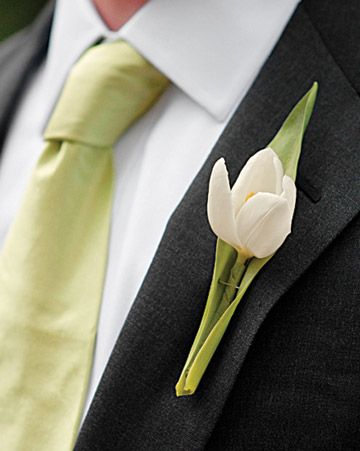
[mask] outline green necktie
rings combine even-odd
[[[72,70],[45,133],[45,148],[33,173],[19,214],[11,227],[0,258],[0,449],[6,451],[67,451],[73,448],[87,391],[106,267],[113,184],[112,147],[122,133],[153,104],[168,85],[168,80],[125,42],[119,42],[96,46],[87,51]]]

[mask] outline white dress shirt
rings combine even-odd
[[[299,0],[150,0],[116,33],[109,31],[98,15],[90,0],[57,0],[55,15],[47,58],[35,74],[28,86],[11,127],[4,147],[0,170],[0,239],[2,243],[18,208],[30,175],[43,147],[41,136],[70,68],[86,49],[101,38],[127,40],[171,80],[172,84],[155,106],[122,136],[115,149],[116,181],[108,266],[100,315],[94,362],[85,412],[88,408],[119,333],[150,265],[169,219],[209,154],[233,113],[247,92],[287,23]]]

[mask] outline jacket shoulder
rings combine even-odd
[[[10,58],[16,54],[26,41],[30,31],[30,27],[26,27],[26,28],[15,34],[11,36],[4,41],[0,43],[0,69],[2,66],[2,64],[6,63]]]
[[[42,50],[47,47],[52,21],[54,10],[54,2],[50,1],[43,9],[33,23],[8,38],[0,43],[0,70],[3,69],[3,65],[9,61],[26,47],[32,46],[35,48],[41,48]]]

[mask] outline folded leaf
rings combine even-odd
[[[177,395],[186,394],[184,386],[188,370],[192,364],[196,355],[206,339],[211,329],[212,325],[213,317],[218,308],[226,287],[218,282],[221,280],[228,280],[233,266],[236,260],[237,252],[229,245],[221,240],[217,240],[215,263],[212,280],[208,297],[201,323],[198,331],[192,346],[190,352],[179,380],[176,386],[176,391]]]

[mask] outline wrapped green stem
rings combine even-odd
[[[236,297],[241,284],[241,282],[246,270],[248,259],[242,254],[238,252],[236,261],[231,270],[229,279],[226,281],[220,279],[217,283],[223,284],[225,288],[222,298],[218,307],[214,315],[213,320],[211,325],[211,329],[215,325],[222,315],[230,305],[234,301]]]

